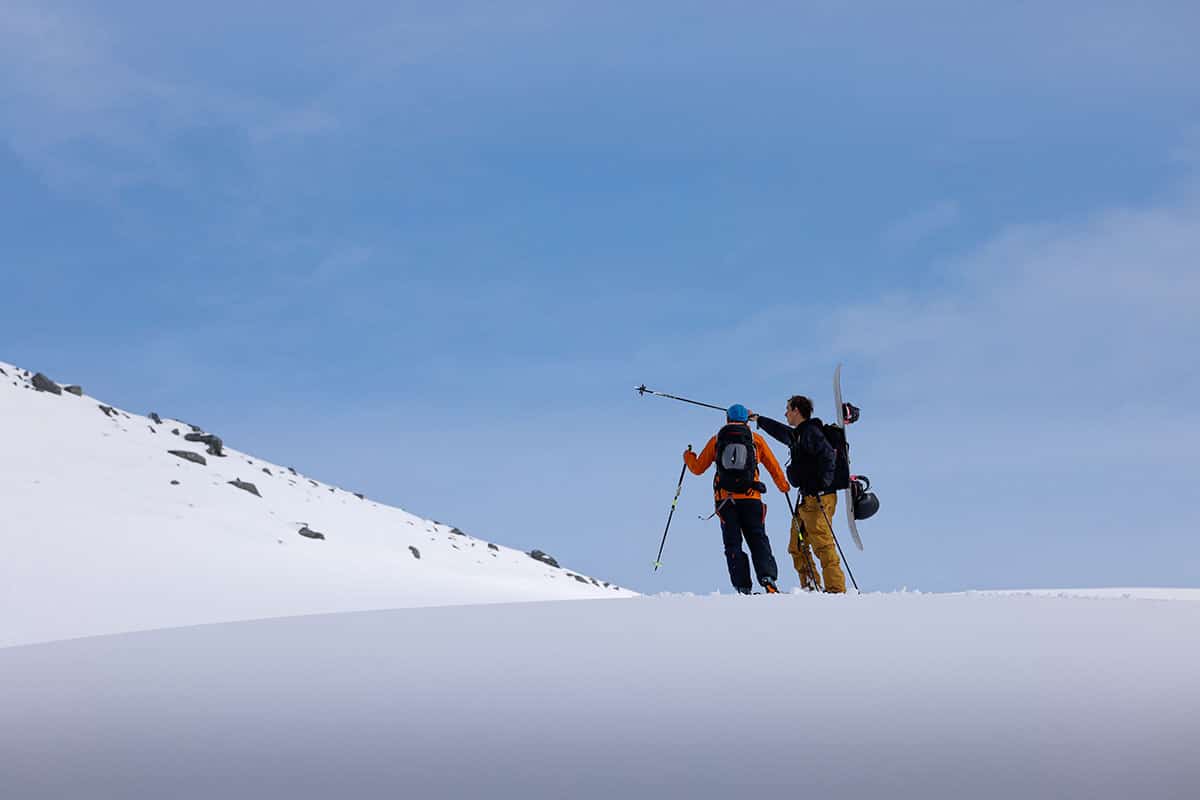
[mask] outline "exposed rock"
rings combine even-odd
[[[325,540],[326,538],[323,533],[310,529],[306,524],[299,530],[299,534],[307,538]]]
[[[527,554],[535,560],[539,561],[553,567],[559,567],[558,562],[551,556],[540,550],[535,549]]]
[[[206,465],[207,462],[203,455],[190,451],[182,450],[168,450],[169,453],[185,460],[202,465]]]
[[[149,418],[157,424],[163,424],[161,417],[155,412],[151,412]]]
[[[450,532],[455,535],[466,536],[464,532],[456,527],[452,527]]]
[[[70,385],[63,387],[63,390],[68,393],[72,394],[76,396],[81,397],[83,393],[82,387],[75,385]]]
[[[491,543],[488,543],[487,547],[492,550],[497,551],[499,551],[499,547],[495,544]]]
[[[576,574],[572,574],[571,577],[572,577],[579,582],[586,584],[590,582],[584,577]]]
[[[414,558],[419,560],[421,557],[420,552],[418,548],[410,545],[409,548]]]
[[[265,467],[261,469],[263,470],[261,471],[268,475],[273,475],[269,469]]]
[[[292,467],[288,467],[289,472],[294,475],[298,475],[297,471]]]
[[[113,407],[101,404],[99,404],[98,407],[105,415],[111,418],[115,415],[115,410]]]
[[[201,443],[206,445],[208,454],[213,456],[224,457],[223,448],[223,441],[217,435],[193,432],[185,435],[184,437],[186,441]]]
[[[354,495],[361,500],[365,499],[364,493],[354,492]]]
[[[171,432],[172,432],[173,435],[179,436],[180,432],[178,428],[173,428]]]
[[[172,485],[178,485],[181,483],[177,480],[173,480],[169,482]]]
[[[57,395],[62,395],[62,388],[56,383],[40,372],[34,375],[31,380],[33,388],[39,391],[48,392]]]
[[[315,481],[311,479],[309,479],[309,483],[314,487],[318,487],[319,489],[319,484]]]
[[[238,479],[227,482],[231,485],[255,495],[256,496],[261,497],[261,495],[253,483],[245,482]]]
[[[147,426],[150,431],[150,432],[155,434],[157,433],[156,429],[152,426],[147,425],[149,426]]]
[[[4,368],[0,368],[0,375],[8,376],[7,375],[7,373],[2,369]]]

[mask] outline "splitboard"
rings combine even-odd
[[[842,366],[840,362],[835,369],[833,384],[837,425],[843,429],[843,434],[846,435],[847,429],[841,384],[841,374]],[[864,548],[856,526],[851,490],[849,488],[843,491],[842,502],[845,508],[848,526],[855,544],[861,552]],[[850,449],[847,435],[846,443],[847,461],[850,461]]]

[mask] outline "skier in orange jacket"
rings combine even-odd
[[[734,588],[740,593],[750,594],[752,590],[749,560],[742,548],[743,538],[749,548],[758,581],[768,593],[777,593],[778,570],[765,529],[766,506],[761,499],[766,487],[759,479],[758,464],[765,466],[780,492],[787,493],[789,486],[783,471],[764,439],[748,427],[748,410],[740,404],[729,407],[727,414],[727,424],[709,440],[698,456],[689,449],[684,454],[685,465],[694,475],[701,475],[716,462],[717,468],[714,483],[715,512],[720,520],[729,575]]]

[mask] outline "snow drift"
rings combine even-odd
[[[727,798],[764,796],[863,798],[1190,798],[1200,781],[1194,750],[1200,738],[1200,601],[1084,598],[1059,595],[788,595],[640,598],[617,603],[579,602],[412,609],[225,624],[0,649],[0,748],[5,795],[24,799],[69,797],[284,798]]]

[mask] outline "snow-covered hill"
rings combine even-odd
[[[1200,783],[1196,746],[1200,739],[1200,592],[1162,593],[1164,600],[1019,594],[655,597],[616,603],[535,603],[354,613],[204,626],[0,649],[0,786],[12,798],[314,798],[717,798],[769,797],[952,800],[1193,798]]]
[[[438,605],[631,596],[631,592],[385,505],[229,447],[204,438],[211,434],[177,419],[124,412],[79,391],[39,391],[34,385],[35,374],[0,362],[0,616],[0,645],[173,626],[328,612]]]

